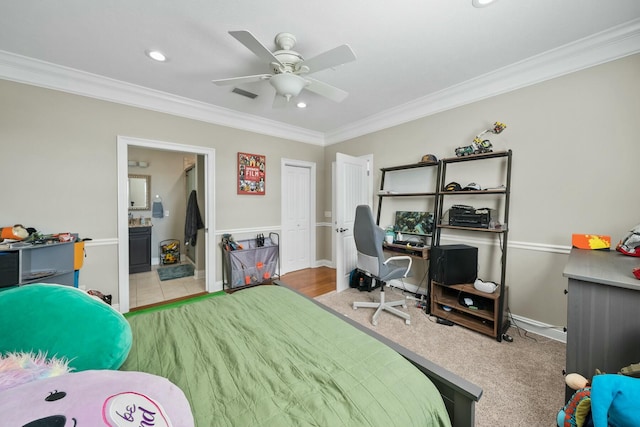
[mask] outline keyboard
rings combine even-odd
[[[393,244],[407,246],[405,245],[409,245],[412,247],[418,248],[422,248],[425,246],[424,244],[420,242],[403,240],[401,241],[394,241]]]

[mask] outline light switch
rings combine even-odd
[[[165,210],[164,212],[164,216],[167,217],[169,217],[170,213],[169,210]]]

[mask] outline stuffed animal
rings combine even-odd
[[[0,233],[0,241],[4,241],[5,239],[18,240],[22,240],[26,239],[29,235],[29,233],[26,228],[19,224],[12,226],[2,227]]]
[[[68,364],[68,359],[55,357],[49,358],[42,352],[11,352],[5,355],[0,354],[0,392],[16,386],[37,380],[62,375],[72,371]]]
[[[181,389],[167,379],[144,372],[104,370],[87,370],[28,382],[0,392],[0,414],[2,414],[2,426],[95,426],[118,427],[150,426],[159,427],[194,427],[194,422],[189,402]]]
[[[558,427],[582,427],[591,416],[591,387],[589,381],[581,375],[576,373],[571,373],[566,375],[565,382],[571,389],[576,390],[568,402],[557,414],[557,423]]]
[[[557,425],[561,427],[604,427],[608,426],[627,427],[637,427],[640,419],[640,407],[637,403],[637,397],[640,393],[640,365],[636,363],[623,368],[618,374],[607,374],[597,369],[595,375],[590,382],[582,376],[575,373],[569,374],[565,377],[565,381],[568,386],[576,391],[566,405],[557,413]]]
[[[591,404],[591,410],[594,427],[606,426],[627,427],[637,427],[640,419],[640,405],[638,405],[638,397],[640,394],[640,379],[624,375],[612,374],[605,374],[595,376],[592,381]]]

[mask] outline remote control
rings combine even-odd
[[[446,319],[439,318],[438,316],[437,321],[437,323],[440,324],[449,326],[453,326],[455,324],[451,321]]]

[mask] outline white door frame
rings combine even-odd
[[[281,163],[281,224],[285,223],[284,211],[286,206],[284,198],[287,193],[284,189],[287,188],[285,168],[290,166],[295,167],[301,167],[310,169],[310,176],[308,193],[310,202],[309,228],[309,256],[311,267],[316,267],[316,164],[312,162],[282,158]],[[282,264],[283,259],[280,257],[280,274],[287,274],[289,266]],[[281,233],[281,248],[287,243],[283,233]]]
[[[205,282],[205,288],[208,293],[222,290],[221,284],[215,284],[215,252],[214,248],[215,228],[215,149],[203,147],[178,144],[169,142],[150,140],[125,136],[117,136],[117,143],[118,206],[117,211],[118,243],[118,263],[119,267],[118,282],[119,308],[120,312],[125,313],[129,311],[129,249],[127,184],[128,180],[128,146],[134,146],[162,150],[184,152],[203,155],[205,159],[205,202],[203,219],[205,224],[205,269],[206,273]]]

